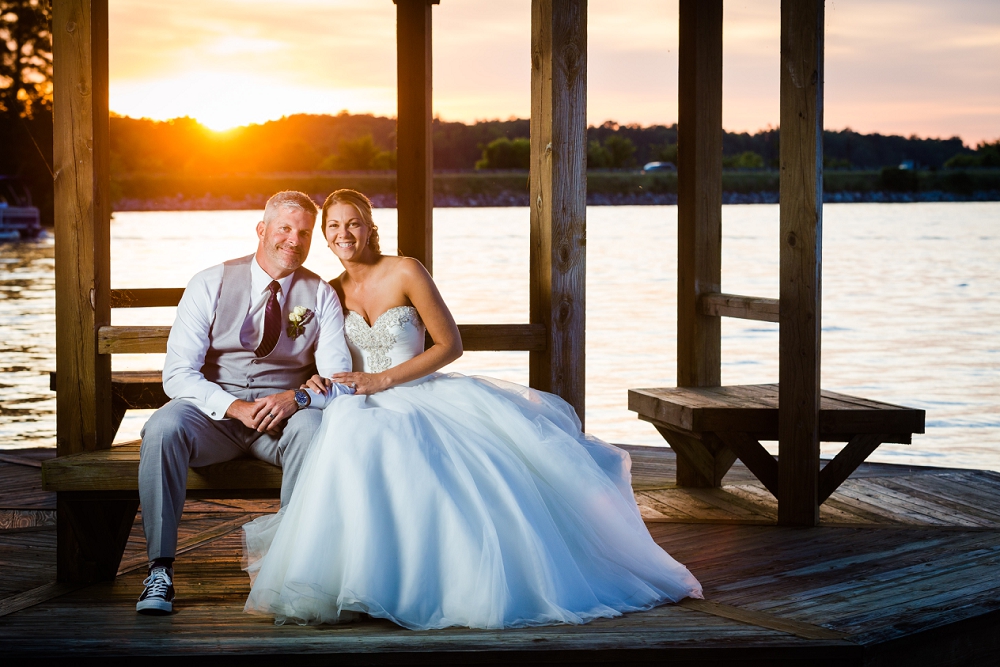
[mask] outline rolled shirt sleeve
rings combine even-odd
[[[336,291],[327,282],[321,282],[317,292],[317,318],[321,327],[315,353],[317,371],[320,376],[328,378],[336,373],[352,371],[352,359],[346,341],[344,329],[344,317],[342,307]],[[308,389],[311,401],[310,407],[322,409],[337,396],[354,393],[352,389],[335,382],[324,395]]]
[[[224,419],[228,408],[238,398],[206,379],[202,371],[209,345],[211,328],[221,289],[223,266],[220,264],[200,272],[191,279],[178,305],[175,321],[169,334],[162,378],[164,391],[171,399],[185,399],[190,401],[210,418],[217,420]]]

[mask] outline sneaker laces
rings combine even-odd
[[[169,588],[172,584],[171,578],[166,568],[158,567],[152,570],[147,578],[143,582],[147,592],[147,596],[153,596],[166,598]]]

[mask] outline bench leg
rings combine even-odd
[[[737,457],[724,443],[709,434],[703,434],[701,439],[653,424],[675,452],[677,469],[676,482],[679,487],[712,488],[721,486],[723,477],[733,464]]]
[[[57,578],[59,582],[74,583],[86,583],[98,581],[110,581],[115,579],[139,504],[138,497],[117,497],[75,492],[58,492],[57,497]]]

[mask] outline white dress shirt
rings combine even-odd
[[[237,398],[206,378],[201,371],[209,348],[210,332],[220,297],[224,266],[220,264],[197,273],[190,281],[178,305],[175,321],[169,335],[163,373],[163,389],[170,398],[189,400],[210,417],[217,420],[224,419],[226,411]],[[315,354],[317,372],[324,377],[352,370],[352,359],[345,340],[343,311],[336,290],[320,279],[317,291],[315,316],[320,328]],[[264,312],[270,293],[268,288],[273,279],[262,269],[255,258],[250,263],[251,283],[250,300],[247,304],[248,311],[240,332],[241,342],[246,349],[255,349],[262,335]],[[347,387],[335,383],[325,395],[309,391],[311,399],[310,407],[322,408],[337,395],[354,392]],[[290,275],[278,280],[281,290],[277,298],[282,306],[292,279]]]

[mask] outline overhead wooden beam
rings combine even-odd
[[[681,0],[679,8],[678,174],[677,384],[681,387],[704,387],[719,386],[721,382],[721,324],[719,318],[701,313],[698,300],[703,294],[721,292],[722,120],[722,40],[723,0]]]
[[[773,322],[777,323],[779,319],[779,300],[775,299],[745,296],[721,293],[707,293],[700,296],[698,306],[698,312],[703,315],[718,317],[724,316],[734,318]]]
[[[779,455],[778,522],[784,525],[818,525],[819,516],[819,444],[822,235],[822,154],[824,50],[824,0],[782,0],[781,7],[780,141],[780,285],[779,382]]]
[[[531,26],[530,212],[530,323],[544,326],[547,333],[547,349],[530,353],[529,382],[532,387],[555,393],[573,405],[582,423],[584,419],[585,389],[585,349],[586,162],[587,0],[533,0]]]
[[[110,358],[99,353],[96,334],[101,326],[110,324],[110,237],[108,67],[108,25],[106,0],[69,0],[53,3],[54,171],[56,306],[57,444],[59,456],[109,447],[113,438]]]
[[[432,217],[433,209],[432,100],[432,5],[438,4],[438,0],[394,0],[397,8],[397,182],[398,246],[399,254],[418,259],[431,273],[433,260],[432,244],[433,236]]]

